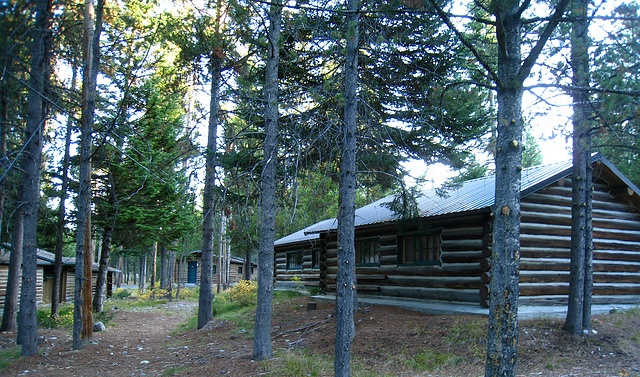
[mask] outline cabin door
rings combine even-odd
[[[197,271],[198,265],[197,261],[188,261],[187,282],[193,284],[197,283]]]

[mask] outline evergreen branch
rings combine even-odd
[[[460,31],[453,24],[450,19],[447,13],[437,4],[435,0],[428,0],[429,2],[434,8],[440,17],[447,26],[459,39],[470,51],[482,66],[487,72],[487,73],[494,81],[500,88],[501,82],[499,77],[495,71],[491,67],[487,61],[483,58],[470,41],[469,42]],[[567,0],[563,0],[564,2],[569,1]]]
[[[566,8],[568,7],[569,0],[560,0],[553,15],[551,17],[536,44],[525,59],[519,71],[518,78],[519,83],[523,83],[528,76],[544,47],[561,20]]]
[[[569,91],[574,90],[578,90],[586,92],[596,93],[600,93],[607,94],[605,93],[624,95],[632,97],[640,97],[640,90],[631,90],[615,89],[605,88],[583,87],[571,85],[557,84],[538,84],[526,87],[525,89],[540,88],[554,88],[561,89]]]

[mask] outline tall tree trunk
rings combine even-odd
[[[60,199],[60,203],[58,209],[55,256],[54,265],[54,271],[52,295],[51,308],[51,317],[54,318],[58,317],[58,311],[60,300],[60,292],[62,273],[62,262],[64,242],[64,236],[66,224],[65,218],[66,212],[66,202],[68,186],[68,173],[70,162],[70,156],[71,136],[73,125],[73,118],[69,116],[66,127],[64,155],[62,165],[62,178]],[[75,91],[76,83],[77,69],[74,65],[72,74],[71,91]]]
[[[5,213],[6,182],[8,177],[7,144],[7,137],[10,127],[9,128],[10,121],[8,117],[8,110],[9,92],[7,80],[3,80],[0,83],[0,174],[0,242],[2,242],[4,225]],[[7,56],[5,70],[11,71],[13,59]]]
[[[146,274],[146,254],[144,254],[139,257],[139,266],[138,271],[139,269],[138,278],[138,287],[139,293],[143,293],[145,288]]]
[[[106,298],[107,286],[107,279],[110,255],[112,246],[113,224],[109,223],[104,230],[99,261],[99,265],[98,274],[96,282],[95,296],[93,300],[93,311],[99,313],[104,310],[104,302]]]
[[[265,134],[263,170],[261,176],[261,216],[258,261],[259,266],[258,277],[258,298],[254,331],[253,356],[257,361],[272,358],[271,327],[273,296],[275,223],[276,211],[276,178],[278,123],[279,114],[278,109],[278,74],[282,8],[278,0],[269,8],[268,51],[265,78]]]
[[[28,356],[37,354],[37,311],[36,303],[37,261],[37,227],[40,186],[40,176],[42,152],[43,130],[46,117],[45,96],[45,82],[48,76],[49,62],[49,28],[51,5],[50,0],[36,0],[35,5],[35,22],[32,34],[30,84],[25,135],[25,147],[22,156],[21,166],[24,176],[23,180],[24,218],[23,268],[19,320],[20,334],[22,341],[22,356]]]
[[[225,221],[224,210],[222,207],[221,209],[218,238],[218,246],[217,269],[217,293],[219,293],[223,290],[224,278],[224,231]]]
[[[572,220],[571,243],[570,284],[568,307],[564,329],[575,336],[581,334],[584,327],[585,311],[586,265],[587,261],[586,257],[588,245],[590,238],[587,233],[591,227],[587,204],[590,204],[591,190],[591,174],[587,171],[591,170],[590,139],[588,127],[589,107],[589,101],[588,92],[577,88],[585,88],[589,86],[589,57],[588,50],[589,44],[587,11],[589,2],[585,0],[572,0],[571,9],[572,16],[571,57],[574,89],[572,93],[573,101],[573,159],[572,182]],[[590,315],[586,315],[587,322],[590,322]]]
[[[13,222],[11,251],[6,289],[2,323],[0,327],[0,331],[12,331],[16,330],[17,324],[17,318],[19,298],[19,292],[21,273],[21,269],[23,242],[23,233],[24,229],[23,224],[22,206],[20,204],[13,215]],[[18,335],[18,344],[21,344],[20,336]]]
[[[153,292],[155,288],[156,281],[157,261],[157,253],[158,245],[157,241],[154,241],[152,245],[152,255],[151,276],[150,288],[151,292]]]
[[[335,376],[350,376],[350,361],[351,343],[355,336],[354,313],[357,308],[356,299],[355,256],[355,201],[356,179],[356,152],[357,106],[359,18],[358,14],[359,0],[348,0],[346,19],[347,26],[346,37],[346,51],[344,85],[345,97],[342,148],[341,176],[339,188],[338,243],[338,266],[336,296],[337,323],[334,368]]]
[[[78,209],[77,223],[74,307],[73,350],[83,349],[83,341],[88,341],[92,335],[91,292],[91,268],[89,264],[92,260],[91,249],[91,217],[90,213],[91,193],[91,168],[92,134],[95,106],[96,79],[99,67],[100,52],[99,44],[102,22],[103,0],[98,0],[97,13],[92,0],[85,0],[84,6],[83,73],[81,130],[81,140],[79,186],[77,205]]]
[[[203,204],[203,241],[201,263],[201,273],[198,317],[197,328],[199,329],[206,325],[213,317],[213,302],[214,296],[213,292],[212,271],[214,240],[215,213],[214,209],[215,205],[215,179],[217,144],[217,132],[219,120],[219,103],[221,76],[221,61],[213,53],[210,61],[211,85],[210,114],[208,132],[208,141],[206,155],[206,171]]]
[[[498,44],[498,72],[495,78],[498,89],[498,109],[496,151],[496,172],[493,243],[493,252],[491,264],[490,307],[487,355],[485,376],[514,376],[516,368],[518,332],[519,267],[520,255],[520,201],[522,158],[522,144],[523,122],[521,110],[522,104],[523,84],[546,42],[561,19],[569,0],[561,0],[535,45],[525,60],[522,59],[521,48],[522,14],[530,3],[513,0],[494,2],[492,8],[496,22],[496,32]]]

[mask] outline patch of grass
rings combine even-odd
[[[132,300],[126,299],[121,300],[109,300],[108,303],[105,303],[105,307],[110,308],[117,306],[122,309],[131,309],[149,307],[153,307],[158,305],[167,303],[167,299],[149,299],[145,300],[143,299]]]
[[[442,368],[459,365],[463,364],[464,360],[460,357],[453,355],[453,354],[430,350],[424,350],[424,351],[412,357],[408,357],[405,362],[405,365],[415,370],[428,372],[435,371]]]
[[[0,350],[0,370],[7,368],[13,360],[19,359],[21,354],[21,348],[18,346],[14,346],[14,347],[2,350]]]
[[[462,322],[458,322],[453,326],[448,329],[448,334],[445,338],[446,342],[458,344],[475,343],[482,341],[486,338],[486,329],[484,324],[479,320],[474,319]]]
[[[273,359],[265,361],[262,366],[265,375],[282,377],[317,376],[323,376],[332,374],[333,370],[333,359],[325,355],[311,355],[303,351],[297,350],[277,350]]]
[[[186,371],[188,369],[184,367],[179,367],[181,368],[170,368],[164,371],[163,371],[162,375],[163,377],[167,377],[179,375],[182,375],[182,372]]]
[[[182,333],[196,328],[198,318],[196,313],[195,315],[191,316],[186,322],[179,324],[177,328],[171,331],[170,334],[171,336],[175,336]]]

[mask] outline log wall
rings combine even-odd
[[[555,184],[538,191],[522,199],[520,282],[520,302],[524,304],[566,304],[569,290],[569,276],[571,233],[571,183],[569,179],[564,179]],[[632,206],[622,197],[616,197],[611,194],[612,188],[603,180],[596,180],[594,184],[593,199],[594,286],[593,293],[593,303],[636,303],[640,294],[640,212]]]
[[[8,265],[0,265],[0,314],[4,307],[7,280],[8,276]],[[43,304],[43,270],[42,266],[37,266],[36,289],[36,304]],[[18,298],[20,294],[19,292]],[[20,293],[20,286],[19,291]]]

